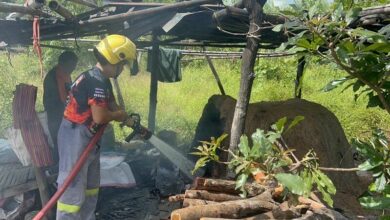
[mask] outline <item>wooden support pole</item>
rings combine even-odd
[[[295,83],[295,98],[296,98],[300,99],[302,95],[302,79],[305,65],[306,61],[304,56],[300,58],[299,58],[298,62],[296,78]]]
[[[10,3],[0,2],[0,12],[4,12],[8,13],[15,12],[36,16],[52,17],[50,15],[46,13],[39,10],[28,7],[22,6],[24,5],[14,4]]]
[[[151,78],[150,89],[150,93],[149,100],[150,98],[149,107],[148,128],[152,133],[155,129],[155,122],[156,114],[157,102],[158,82],[157,76],[158,64],[159,47],[158,38],[156,32],[153,32],[153,43],[151,55],[152,55],[151,62],[152,62],[151,69]]]
[[[244,50],[243,55],[241,69],[241,75],[240,88],[235,109],[232,123],[230,140],[229,149],[234,153],[239,143],[240,137],[244,131],[245,125],[246,113],[248,108],[253,82],[255,77],[254,70],[254,66],[257,53],[259,47],[259,43],[260,29],[263,18],[263,7],[267,0],[244,0],[244,4],[246,9],[248,10],[250,23],[249,31],[247,35],[247,45]],[[231,156],[230,154],[228,160]],[[235,174],[229,173],[230,174],[234,175]]]
[[[34,165],[34,169],[36,180],[36,181],[39,191],[42,207],[44,207],[46,203],[50,200],[50,195],[48,186],[48,182],[45,174],[42,168],[36,167]],[[54,213],[51,209],[46,215],[48,219],[53,219],[54,217]]]
[[[91,19],[86,21],[80,21],[80,26],[100,25],[103,24],[111,22],[119,22],[135,18],[140,16],[144,16],[151,15],[158,13],[170,11],[176,11],[183,8],[186,8],[194,6],[198,6],[204,4],[216,2],[216,0],[194,0],[190,1],[185,1],[171,4],[159,7],[150,8],[142,10],[135,11],[131,11],[124,13],[109,16]]]
[[[223,86],[221,82],[218,74],[215,68],[209,55],[205,54],[206,59],[213,74],[218,86],[220,91],[222,95],[226,95],[226,94],[224,90]],[[205,48],[202,49],[205,50]]]
[[[72,21],[76,20],[76,17],[67,9],[59,3],[56,1],[50,1],[48,5],[50,9],[54,11],[63,17],[67,20]]]

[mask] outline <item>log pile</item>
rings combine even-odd
[[[191,189],[186,190],[184,194],[175,195],[168,198],[170,202],[182,201],[182,208],[174,210],[171,214],[171,220],[221,220],[236,219],[249,220],[272,219],[348,219],[341,214],[333,210],[328,208],[320,201],[315,201],[310,198],[299,197],[293,206],[288,199],[283,199],[280,193],[280,187],[267,186],[256,183],[248,183],[244,186],[247,192],[247,198],[240,197],[240,191],[235,189],[236,184],[235,181],[216,179],[196,178]],[[318,200],[313,194],[313,199]]]

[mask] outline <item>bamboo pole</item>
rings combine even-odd
[[[5,13],[17,12],[22,14],[26,14],[34,16],[36,16],[50,17],[52,16],[48,14],[39,10],[26,7],[22,5],[9,3],[1,2],[0,3],[0,12],[7,12]]]

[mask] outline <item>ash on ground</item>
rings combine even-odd
[[[151,220],[168,219],[171,211],[180,207],[180,203],[171,203],[167,201],[168,196],[178,194],[185,190],[185,181],[177,168],[155,149],[151,146],[145,146],[132,152],[128,152],[126,160],[130,166],[136,181],[136,187],[128,188],[101,188],[97,207],[96,220],[117,220],[121,219],[136,220]]]

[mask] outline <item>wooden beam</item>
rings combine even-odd
[[[10,3],[0,2],[0,12],[5,12],[7,13],[16,12],[29,15],[36,16],[50,17],[52,16],[48,14],[39,10],[33,9],[32,8],[23,6],[24,5],[14,4]]]
[[[38,187],[37,182],[34,180],[28,182],[27,183],[21,184],[4,189],[0,191],[0,199],[4,199],[10,197],[21,194],[22,193],[37,189]]]
[[[208,63],[214,77],[217,83],[219,89],[222,95],[226,95],[225,91],[221,82],[218,74],[214,66],[210,57],[208,56],[210,55],[205,54],[206,59]],[[206,49],[204,48],[203,48],[204,50]]]
[[[35,174],[37,186],[38,186],[40,196],[42,207],[44,207],[46,203],[50,200],[50,195],[48,185],[48,181],[45,174],[43,170],[43,168],[35,167],[34,168]],[[54,217],[54,213],[52,210],[47,213],[47,215],[48,219],[52,219]]]
[[[171,3],[165,3],[147,2],[110,2],[106,5],[111,6],[121,6],[140,7],[159,7],[168,5]],[[199,7],[207,9],[220,10],[225,8],[226,7],[220,4],[202,4],[204,5],[199,5]]]
[[[84,26],[99,25],[111,22],[119,22],[124,21],[129,19],[133,19],[140,16],[145,16],[168,11],[176,11],[183,8],[187,8],[189,7],[196,6],[208,3],[212,3],[216,1],[217,0],[194,0],[190,1],[185,1],[167,5],[159,7],[144,9],[146,10],[131,11],[119,14],[104,17],[96,18],[85,21],[80,21],[79,23],[82,28]]]
[[[38,189],[37,181],[35,180],[36,179],[28,181],[28,182],[13,186],[9,187],[5,189],[0,190],[0,199],[4,199],[10,197],[33,190]],[[58,174],[56,174],[48,177],[47,180],[48,183],[54,183],[56,180],[58,176]]]
[[[59,3],[56,1],[50,1],[48,5],[50,9],[54,11],[63,17],[67,20],[72,21],[76,20],[76,17],[67,9]]]
[[[154,31],[153,36],[153,43],[151,55],[151,63],[152,61],[151,68],[151,77],[149,103],[149,110],[148,125],[148,129],[153,132],[155,129],[155,122],[156,114],[157,102],[158,82],[158,78],[157,74],[158,66],[159,45],[157,34]]]

